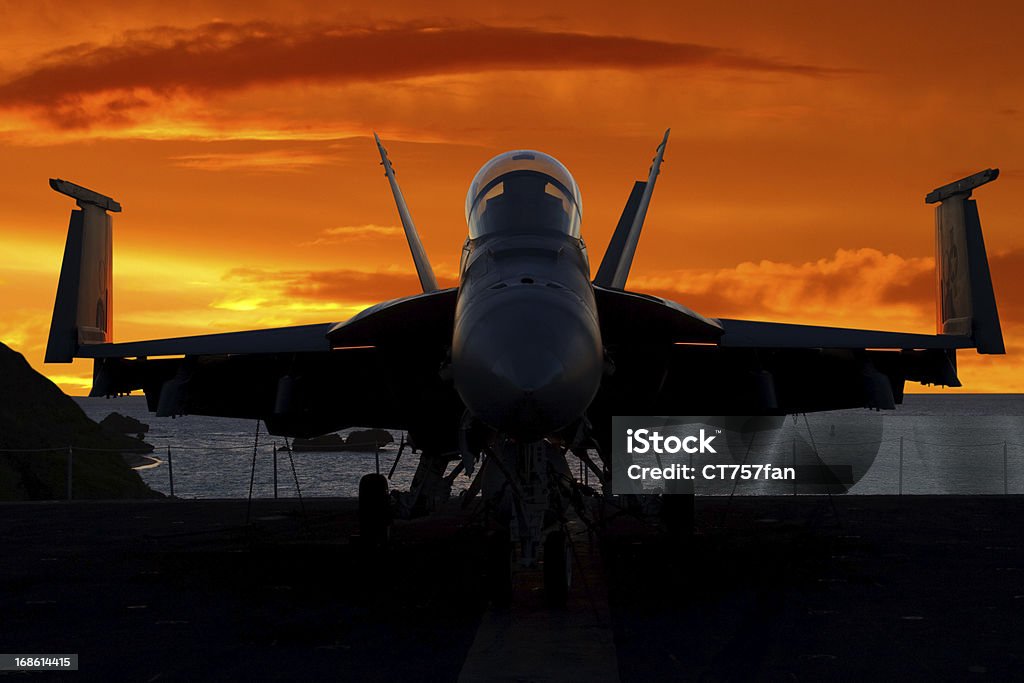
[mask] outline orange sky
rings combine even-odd
[[[414,272],[372,141],[374,128],[384,137],[426,248],[441,278],[452,281],[464,235],[463,196],[475,169],[497,152],[526,146],[554,154],[572,170],[584,195],[584,233],[595,269],[633,181],[644,177],[663,128],[674,130],[628,287],[672,298],[707,315],[934,332],[932,210],[922,199],[934,187],[991,165],[1003,169],[999,181],[977,192],[1009,356],[995,358],[960,352],[961,378],[969,391],[1024,391],[1024,298],[1024,237],[1016,201],[1024,185],[1024,12],[1017,3],[660,3],[617,3],[605,10],[574,0],[561,3],[482,4],[478,2],[380,3],[323,8],[323,2],[136,2],[90,2],[87,11],[68,12],[66,2],[0,3],[5,22],[0,52],[0,337],[72,394],[88,389],[91,363],[43,366],[42,358],[71,202],[49,190],[46,178],[62,177],[113,196],[125,206],[115,221],[115,336],[125,340],[342,319],[380,299],[416,292]]]

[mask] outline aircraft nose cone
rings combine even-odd
[[[453,376],[456,388],[470,412],[491,426],[515,438],[536,440],[562,428],[583,415],[597,391],[603,365],[603,355],[595,321],[578,308],[562,308],[542,299],[517,301],[511,296],[500,305],[471,311],[460,320],[453,343]]]
[[[493,376],[516,391],[525,395],[532,395],[537,392],[543,393],[551,389],[565,373],[565,366],[556,354],[547,348],[531,345],[506,350],[504,354],[495,360],[490,371]]]
[[[496,347],[490,344],[491,349],[498,350],[497,356],[472,359],[462,367],[467,371],[461,374],[457,386],[471,412],[495,428],[519,438],[536,439],[559,429],[581,415],[590,402],[589,379],[584,372],[572,372],[570,367],[575,361],[547,348],[534,345]],[[481,351],[488,347],[481,345]]]
[[[509,350],[496,360],[484,375],[489,378],[492,388],[488,402],[480,406],[483,414],[488,416],[487,421],[507,431],[521,435],[538,436],[560,427],[562,421],[571,421],[573,416],[565,414],[573,411],[572,402],[572,386],[565,381],[566,369],[560,358],[548,349],[536,346],[529,346]]]

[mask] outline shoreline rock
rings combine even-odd
[[[135,437],[142,441],[143,434],[148,432],[150,428],[148,424],[142,422],[132,417],[123,415],[117,412],[112,412],[99,422],[100,427],[105,431],[113,434],[130,435],[138,435]]]
[[[67,495],[68,448],[72,447],[72,497],[78,499],[158,498],[164,495],[149,488],[123,458],[122,453],[149,453],[154,447],[137,438],[107,431],[85,415],[81,408],[52,382],[31,368],[21,354],[0,343],[0,500],[33,500],[64,499]]]
[[[382,449],[394,443],[394,436],[386,430],[380,429],[368,429],[366,430],[353,430],[346,439],[336,433],[332,433],[312,438],[296,438],[292,446],[294,452],[323,451],[329,452],[348,451],[372,452],[379,448]]]

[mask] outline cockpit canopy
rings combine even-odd
[[[532,150],[517,150],[500,154],[489,161],[478,171],[471,184],[466,199],[466,216],[470,239],[498,232],[540,232],[553,230],[579,238],[582,213],[581,197],[577,184],[565,166],[549,155]]]

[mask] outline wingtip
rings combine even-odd
[[[381,164],[387,165],[389,162],[387,152],[375,130],[373,133],[376,144],[377,145],[379,154],[381,158]]]
[[[667,146],[668,141],[671,128],[667,128],[664,134],[661,142],[658,147],[659,150],[664,150]]]
[[[926,195],[925,202],[929,204],[937,203],[957,194],[965,194],[969,197],[973,190],[995,180],[999,177],[999,168],[988,168],[986,169],[934,189]]]
[[[75,199],[81,207],[83,202],[100,207],[107,211],[116,212],[122,212],[122,205],[112,198],[72,182],[57,178],[49,178],[49,185],[53,190],[61,194]]]

